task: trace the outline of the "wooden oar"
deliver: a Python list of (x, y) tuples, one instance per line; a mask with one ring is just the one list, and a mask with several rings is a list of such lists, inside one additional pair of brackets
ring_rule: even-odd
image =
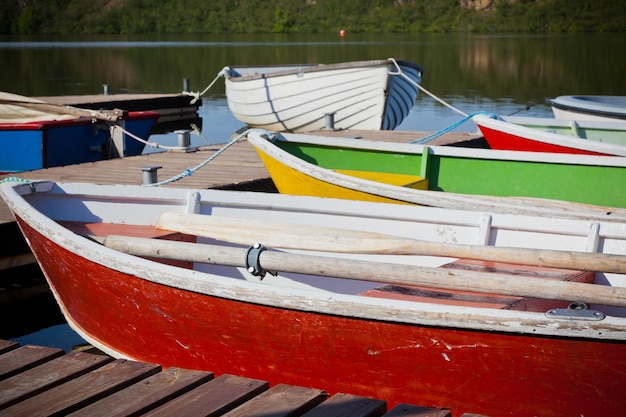
[(93, 119), (115, 122), (117, 121), (125, 115), (124, 111), (119, 109), (109, 110), (93, 110), (78, 108), (70, 106), (60, 105), (42, 102), (13, 100), (0, 99), (0, 104), (6, 104), (29, 108), (46, 112), (52, 112), (60, 114), (66, 114), (84, 117), (89, 117)]
[[(512, 296), (583, 302), (614, 306), (626, 307), (626, 288), (518, 276), (470, 271), (454, 271), (446, 269), (378, 262), (295, 254), (266, 250), (258, 254), (258, 264), (263, 269), (268, 270), (383, 283), (389, 284), (423, 286)], [(237, 267), (248, 267), (246, 260), (248, 249), (243, 248), (111, 235), (104, 238), (103, 245), (122, 252), (145, 257), (161, 258)]]
[(223, 241), (247, 245), (257, 242), (276, 248), (352, 253), (426, 255), (481, 260), (599, 272), (626, 273), (626, 255), (617, 255), (594, 253), (534, 249), (456, 244), (431, 242), (399, 237), (378, 233), (314, 226), (203, 215), (165, 212), (161, 215), (157, 224), (158, 228), (217, 239)]

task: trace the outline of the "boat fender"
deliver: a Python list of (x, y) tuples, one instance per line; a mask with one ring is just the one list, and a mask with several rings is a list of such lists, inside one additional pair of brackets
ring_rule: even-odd
[(245, 263), (247, 271), (253, 275), (258, 276), (261, 281), (264, 278), (267, 271), (263, 269), (260, 263), (260, 254), (267, 249), (266, 247), (259, 243), (255, 243), (254, 245), (249, 248), (246, 253)]

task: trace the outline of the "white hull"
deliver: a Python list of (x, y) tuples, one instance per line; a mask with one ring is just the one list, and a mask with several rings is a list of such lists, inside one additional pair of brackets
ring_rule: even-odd
[(332, 115), (334, 129), (386, 130), (395, 128), (409, 112), (417, 95), (417, 85), (421, 78), (421, 69), (414, 64), (396, 63), (392, 60), (325, 65), (292, 66), (284, 67), (226, 68), (224, 72), (228, 105), (235, 117), (250, 126), (275, 131), (304, 132), (318, 130), (327, 127), (328, 115)]
[(597, 121), (626, 120), (626, 96), (560, 96), (554, 99), (547, 100), (552, 106), (553, 112), (556, 118), (568, 120), (593, 120)]

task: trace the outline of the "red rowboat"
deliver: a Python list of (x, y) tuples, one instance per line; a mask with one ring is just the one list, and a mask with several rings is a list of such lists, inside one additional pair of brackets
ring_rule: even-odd
[(491, 149), (542, 152), (581, 154), (626, 156), (626, 121), (573, 121), (548, 118), (524, 117), (504, 116), (495, 118), (482, 114), (471, 117), (477, 125)]
[(619, 415), (623, 410), (623, 389), (626, 383), (626, 230), (623, 223), (525, 216), (269, 194), (43, 182), (22, 184), (3, 182), (0, 191), (32, 249), (68, 322), (85, 340), (115, 357), (269, 380), (385, 399), (390, 408), (403, 401), (450, 408), (455, 416), (469, 412), (495, 416)]

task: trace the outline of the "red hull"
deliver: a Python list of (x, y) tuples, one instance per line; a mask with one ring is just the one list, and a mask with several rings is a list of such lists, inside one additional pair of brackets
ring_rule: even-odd
[(478, 125), (481, 131), (491, 149), (501, 150), (524, 151), (557, 153), (576, 154), (593, 155), (599, 155), (610, 156), (609, 154), (593, 152), (580, 149), (546, 143), (496, 130)]
[(543, 337), (405, 325), (284, 309), (228, 300), (165, 286), (113, 270), (79, 257), (42, 236), (18, 218), (20, 225), (69, 319), (90, 337), (130, 358), (170, 366), (209, 370), (219, 374), (228, 373), (266, 380), (273, 384), (280, 382), (323, 389), (330, 393), (343, 392), (385, 399), (390, 407), (403, 402), (451, 408), (454, 415), (471, 412), (494, 416), (592, 416), (621, 415), (624, 409), (623, 389), (626, 384), (626, 343)]

